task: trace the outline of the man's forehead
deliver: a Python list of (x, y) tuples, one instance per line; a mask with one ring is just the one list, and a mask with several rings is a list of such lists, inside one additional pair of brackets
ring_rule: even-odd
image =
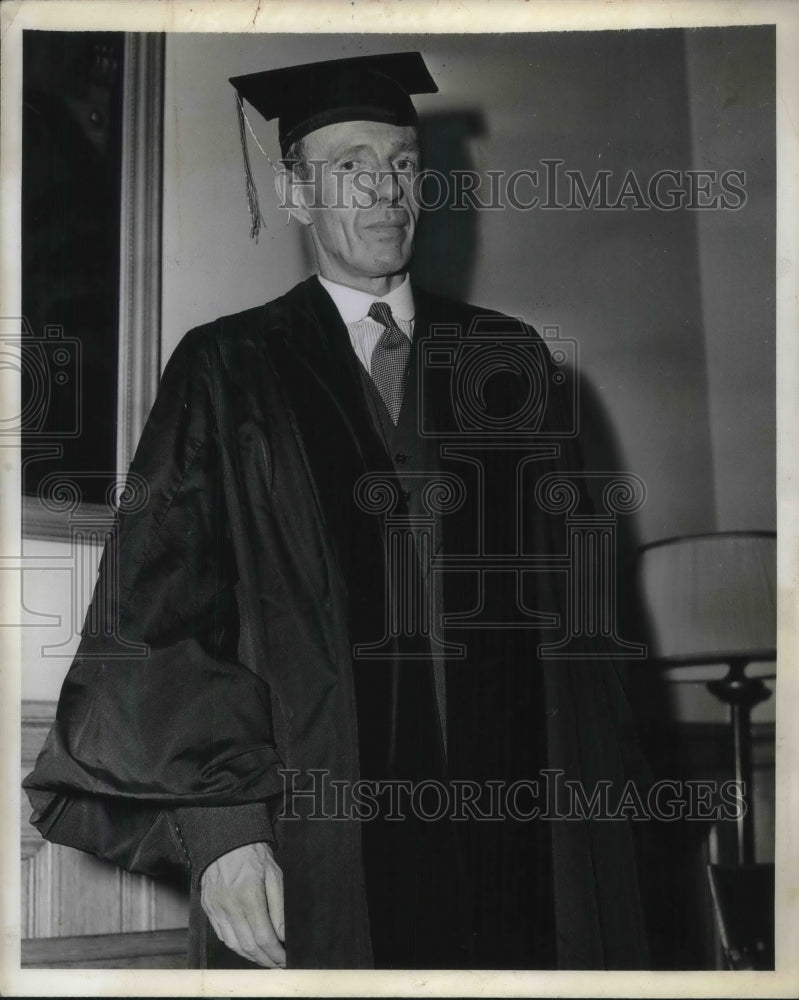
[(349, 121), (328, 125), (315, 130), (304, 137), (303, 143), (307, 158), (316, 158), (333, 157), (349, 150), (360, 149), (370, 149), (382, 153), (395, 151), (415, 151), (419, 149), (418, 133), (414, 126), (397, 126), (382, 122), (366, 121)]

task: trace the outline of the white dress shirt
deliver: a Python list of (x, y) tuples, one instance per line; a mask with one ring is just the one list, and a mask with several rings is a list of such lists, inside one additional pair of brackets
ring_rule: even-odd
[(415, 308), (410, 280), (406, 273), (404, 281), (385, 296), (379, 297), (331, 281), (319, 276), (320, 283), (331, 297), (347, 327), (352, 345), (362, 365), (369, 372), (373, 350), (386, 328), (367, 314), (374, 301), (381, 301), (390, 306), (395, 321), (404, 334), (412, 341), (415, 312)]

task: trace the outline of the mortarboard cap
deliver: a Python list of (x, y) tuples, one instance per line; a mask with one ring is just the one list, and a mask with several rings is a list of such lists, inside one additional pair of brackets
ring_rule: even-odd
[(230, 80), (241, 98), (246, 99), (267, 121), (278, 117), (281, 152), (285, 155), (291, 144), (316, 129), (335, 123), (358, 120), (378, 121), (398, 125), (416, 125), (416, 113), (410, 98), (410, 94), (433, 93), (439, 91), (418, 51), (324, 61), (236, 77)]
[(283, 157), (294, 142), (324, 126), (347, 121), (377, 121), (397, 125), (416, 125), (417, 118), (410, 94), (437, 93), (438, 89), (419, 52), (403, 52), (325, 61), (249, 74), (229, 79), (237, 93), (240, 132), (244, 157), (248, 199), (252, 222), (251, 236), (257, 238), (261, 217), (247, 153), (243, 103), (245, 99), (267, 120), (278, 118), (279, 141)]

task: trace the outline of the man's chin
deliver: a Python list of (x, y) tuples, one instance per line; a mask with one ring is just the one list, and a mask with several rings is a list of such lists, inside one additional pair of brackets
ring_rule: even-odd
[(384, 226), (370, 226), (361, 232), (361, 237), (365, 245), (377, 256), (383, 256), (389, 253), (403, 255), (409, 259), (413, 246), (413, 238), (406, 226), (399, 226), (388, 225)]
[(373, 263), (373, 276), (387, 276), (405, 272), (410, 265), (411, 254), (401, 247), (387, 248), (374, 248), (372, 257)]

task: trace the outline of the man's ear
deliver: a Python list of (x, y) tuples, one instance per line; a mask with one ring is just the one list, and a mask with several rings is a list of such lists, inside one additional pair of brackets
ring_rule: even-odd
[(282, 167), (275, 173), (275, 188), (279, 201), (279, 207), (284, 208), (289, 212), (289, 216), (294, 218), (303, 225), (310, 225), (312, 220), (304, 201), (304, 193), (306, 185), (300, 183), (296, 183), (293, 172), (286, 167)]

